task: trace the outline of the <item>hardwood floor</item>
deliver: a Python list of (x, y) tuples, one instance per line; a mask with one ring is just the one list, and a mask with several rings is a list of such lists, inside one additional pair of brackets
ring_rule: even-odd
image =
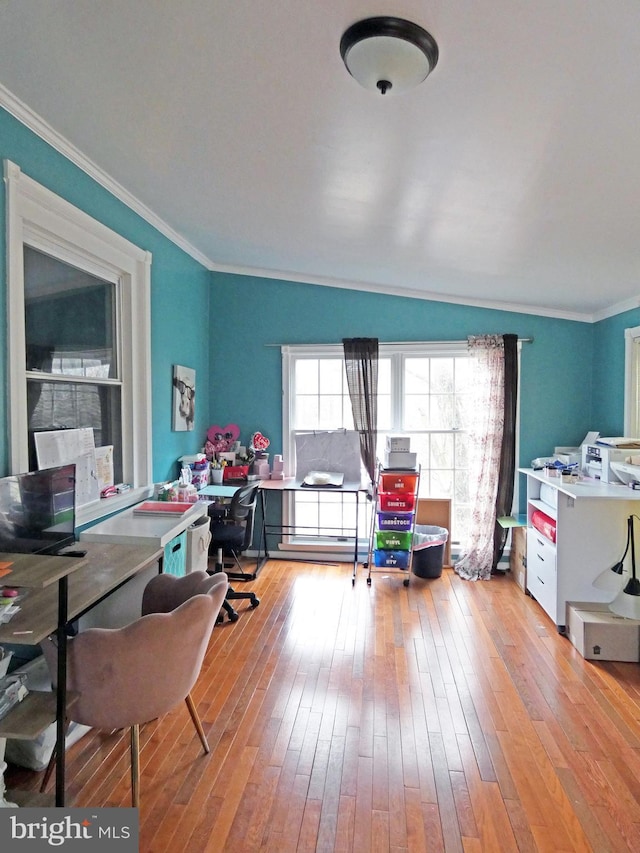
[[(406, 589), (399, 574), (374, 573), (369, 588), (363, 570), (352, 587), (350, 567), (270, 561), (254, 583), (235, 586), (255, 590), (262, 602), (254, 611), (240, 604), (240, 621), (216, 626), (194, 696), (212, 751), (204, 756), (184, 705), (141, 730), (141, 853), (168, 851), (416, 851), (640, 851), (640, 665), (584, 661), (533, 600), (524, 595), (508, 575), (477, 583), (463, 581), (450, 569), (433, 581), (414, 578)], [(128, 736), (91, 732), (68, 751), (69, 803), (78, 806), (129, 806)], [(37, 788), (42, 775), (11, 768), (6, 779), (11, 788)]]

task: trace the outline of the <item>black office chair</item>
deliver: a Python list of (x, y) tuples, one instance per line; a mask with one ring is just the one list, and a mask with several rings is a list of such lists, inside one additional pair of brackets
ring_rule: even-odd
[[(239, 570), (239, 574), (244, 574), (239, 559), (240, 555), (250, 547), (253, 538), (255, 511), (257, 501), (258, 485), (250, 483), (236, 490), (227, 509), (222, 511), (214, 504), (209, 508), (211, 540), (209, 546), (209, 555), (215, 559), (215, 568), (207, 570), (211, 574), (234, 568), (234, 563), (224, 564), (224, 557), (232, 558)], [(238, 592), (229, 586), (222, 608), (227, 614), (230, 621), (235, 621), (240, 617), (230, 603), (231, 600), (249, 600), (252, 608), (259, 606), (259, 600), (254, 592)], [(234, 577), (231, 571), (228, 576)]]

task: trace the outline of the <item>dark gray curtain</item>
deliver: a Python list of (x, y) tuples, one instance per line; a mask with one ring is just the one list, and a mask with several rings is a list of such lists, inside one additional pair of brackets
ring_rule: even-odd
[(375, 481), (376, 463), (377, 429), (378, 349), (378, 338), (344, 338), (343, 343), (347, 382), (352, 406), (354, 425), (360, 436), (361, 456), (372, 483)]
[[(512, 510), (514, 488), (515, 466), (516, 422), (518, 383), (517, 348), (518, 335), (506, 334), (502, 336), (504, 341), (504, 421), (502, 446), (496, 502), (496, 518), (509, 515)], [(508, 531), (495, 522), (493, 569), (495, 571), (505, 548)]]

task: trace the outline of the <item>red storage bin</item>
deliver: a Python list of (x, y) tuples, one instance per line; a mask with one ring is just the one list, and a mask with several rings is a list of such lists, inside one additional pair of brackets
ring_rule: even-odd
[(381, 474), (380, 491), (386, 493), (392, 492), (409, 493), (414, 493), (416, 488), (418, 477), (417, 473), (399, 472), (389, 472)]
[(415, 504), (415, 495), (408, 493), (399, 493), (393, 492), (389, 493), (381, 492), (379, 496), (380, 507), (383, 512), (410, 512), (414, 510)]
[(223, 482), (228, 481), (233, 481), (246, 480), (248, 476), (249, 466), (225, 466), (223, 470)]
[(534, 510), (531, 517), (531, 522), (534, 528), (547, 538), (554, 543), (556, 542), (556, 521), (552, 518), (540, 510)]

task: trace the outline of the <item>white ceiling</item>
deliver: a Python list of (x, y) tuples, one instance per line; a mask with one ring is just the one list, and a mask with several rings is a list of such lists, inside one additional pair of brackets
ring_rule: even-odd
[[(635, 0), (327, 0), (55, 0), (0, 0), (0, 102), (144, 212), (211, 268), (263, 275), (266, 299), (270, 276), (590, 320), (640, 304), (640, 4)], [(405, 17), (425, 27), (437, 40), (441, 59), (431, 76), (417, 88), (396, 96), (381, 96), (361, 88), (347, 72), (339, 55), (340, 36), (352, 22), (380, 13)]]

